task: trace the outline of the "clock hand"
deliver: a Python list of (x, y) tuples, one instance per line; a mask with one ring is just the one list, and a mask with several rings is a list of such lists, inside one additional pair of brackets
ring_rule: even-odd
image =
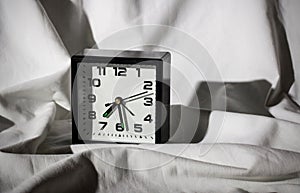
[(107, 107), (113, 104), (114, 102), (110, 103), (106, 103), (105, 106), (106, 107)]
[(122, 99), (125, 100), (139, 96), (145, 94), (149, 92), (147, 91), (143, 91), (145, 92), (142, 92), (138, 94), (133, 95), (129, 97)]
[(121, 104), (132, 116), (136, 116), (135, 115), (124, 103), (123, 101)]
[(115, 111), (117, 104), (116, 103), (112, 103), (112, 105), (105, 113), (104, 111), (103, 117), (108, 118), (109, 118), (114, 111)]
[(151, 93), (144, 95), (136, 98), (125, 101), (126, 103), (137, 100), (143, 98), (147, 96), (153, 95), (155, 93)]
[(124, 107), (126, 107), (122, 102), (123, 106), (122, 111), (123, 112), (125, 125), (126, 131), (129, 131), (128, 123), (127, 119), (127, 115)]
[(119, 104), (118, 107), (117, 105), (119, 115), (122, 128), (124, 128), (124, 123), (122, 114), (121, 107)]
[[(133, 95), (129, 97), (123, 99), (121, 100), (126, 100), (132, 98), (142, 95), (148, 93), (148, 91), (143, 91), (145, 92), (142, 92), (138, 94)], [(107, 107), (114, 103), (115, 102), (110, 102), (112, 103), (106, 103), (105, 106)]]

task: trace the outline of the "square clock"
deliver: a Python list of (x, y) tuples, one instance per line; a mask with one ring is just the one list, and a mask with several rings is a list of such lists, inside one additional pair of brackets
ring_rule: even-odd
[(72, 80), (72, 140), (74, 144), (83, 143), (115, 142), (124, 143), (163, 143), (167, 142), (169, 138), (170, 96), (170, 52), (164, 52), (125, 51), (109, 50), (85, 49), (82, 53), (73, 56), (71, 68)]

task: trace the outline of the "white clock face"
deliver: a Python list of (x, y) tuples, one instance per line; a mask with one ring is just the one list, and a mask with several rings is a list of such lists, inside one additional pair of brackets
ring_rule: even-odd
[(83, 131), (79, 133), (82, 139), (97, 141), (125, 142), (132, 143), (155, 143), (156, 113), (155, 107), (156, 105), (156, 70), (155, 65), (111, 64), (85, 64), (80, 66), (82, 66), (81, 73), (77, 74), (77, 79), (79, 87), (78, 97), (80, 102), (79, 107), (79, 116), (78, 125)]

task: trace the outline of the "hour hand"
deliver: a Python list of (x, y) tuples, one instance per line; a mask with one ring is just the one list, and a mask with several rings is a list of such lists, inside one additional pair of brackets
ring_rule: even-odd
[(117, 105), (118, 104), (114, 103), (106, 110), (108, 111), (104, 112), (103, 117), (108, 118), (109, 118), (116, 109)]

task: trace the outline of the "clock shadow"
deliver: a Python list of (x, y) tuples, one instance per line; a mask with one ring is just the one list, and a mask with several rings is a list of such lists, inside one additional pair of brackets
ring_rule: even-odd
[(203, 140), (207, 131), (209, 120), (209, 118), (211, 111), (203, 110), (196, 108), (189, 107), (181, 105), (172, 105), (170, 109), (170, 138), (168, 142), (169, 143), (197, 143)]
[(258, 115), (262, 116), (273, 117), (270, 113), (266, 104), (271, 89), (271, 83), (265, 80), (254, 80), (256, 81), (242, 82), (215, 82), (211, 81), (205, 82), (199, 82), (196, 90), (196, 94), (190, 102), (189, 106), (177, 105), (172, 105), (170, 109), (170, 136), (169, 143), (200, 143), (204, 138), (208, 130), (210, 115), (212, 111), (218, 111), (229, 112)]

